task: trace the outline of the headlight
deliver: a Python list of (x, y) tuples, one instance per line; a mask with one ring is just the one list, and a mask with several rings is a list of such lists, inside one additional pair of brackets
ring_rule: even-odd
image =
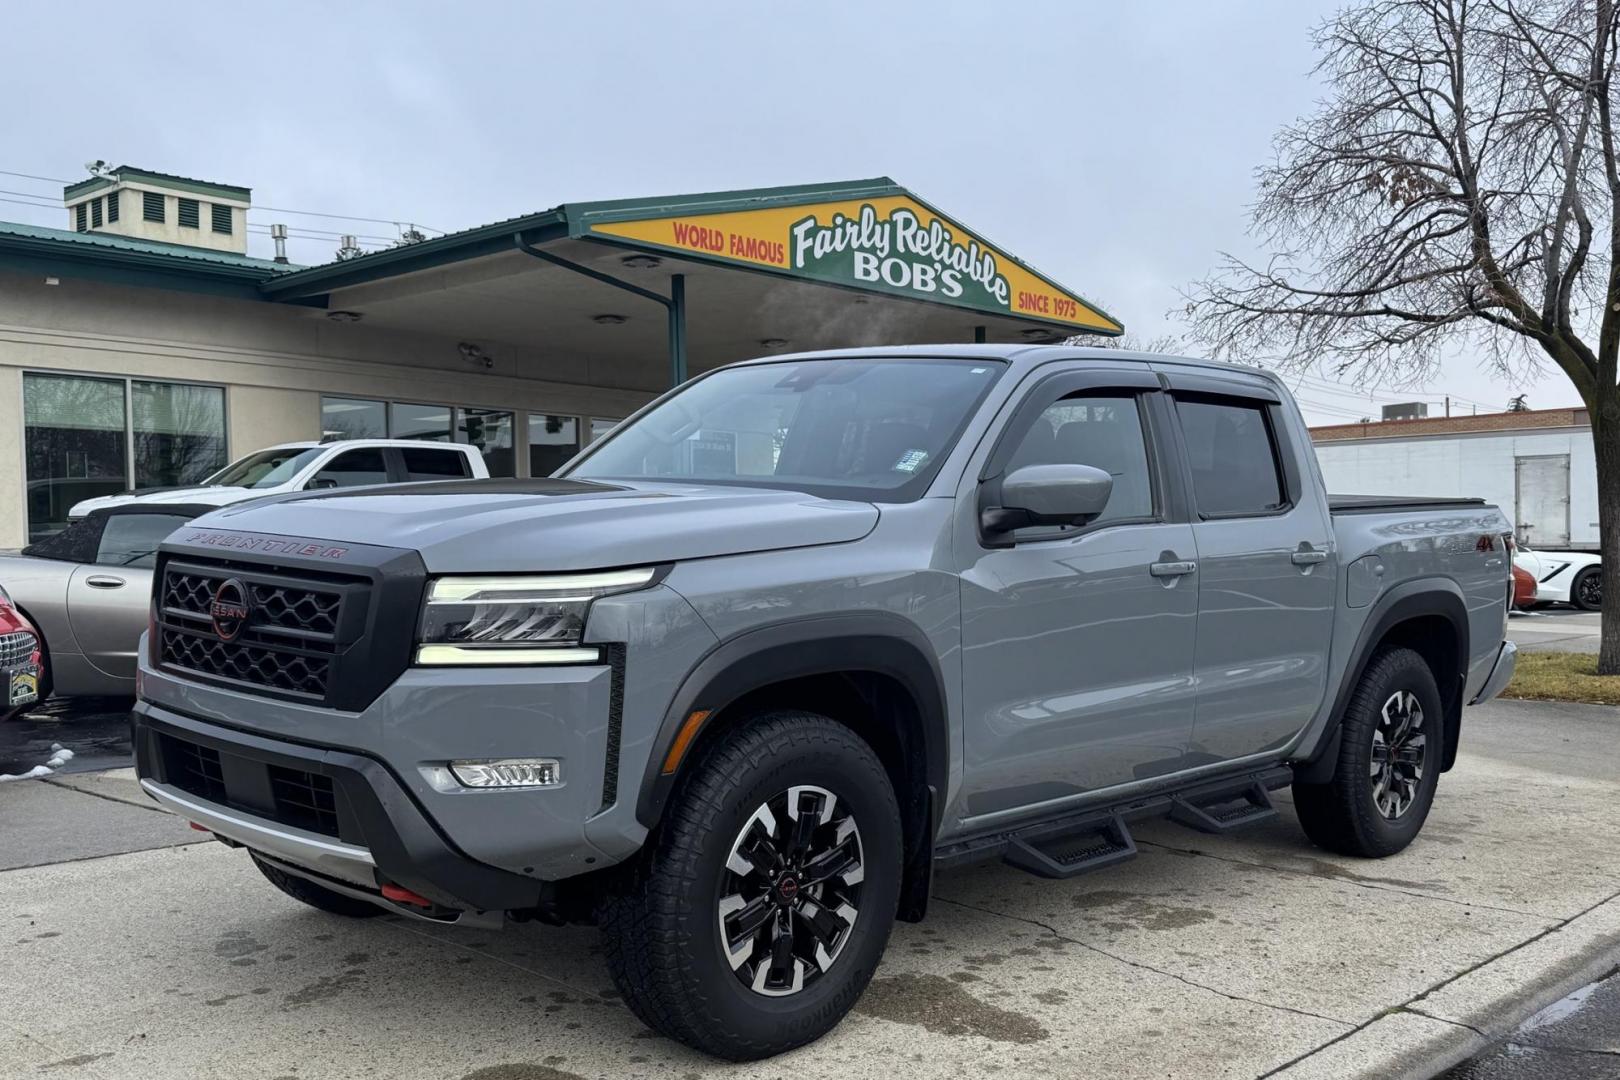
[(510, 576), (506, 575), (440, 577), (431, 582), (421, 621), (416, 658), (417, 665), (507, 665), (589, 663), (598, 660), (597, 649), (580, 644), (590, 605), (598, 597), (640, 589), (653, 582), (657, 571), (651, 567), (573, 575)]

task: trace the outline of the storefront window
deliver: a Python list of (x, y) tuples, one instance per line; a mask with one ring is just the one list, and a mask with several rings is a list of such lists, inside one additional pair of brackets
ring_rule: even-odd
[(449, 406), (394, 402), (390, 404), (390, 438), (435, 441), (451, 441), (451, 411)]
[(332, 397), (322, 397), (321, 402), (321, 417), (323, 437), (342, 439), (387, 438), (387, 405), (381, 401)]
[(616, 419), (597, 417), (593, 417), (590, 422), (590, 441), (594, 443), (613, 430), (621, 420)]
[(513, 412), (477, 409), (458, 409), (457, 418), (456, 441), (474, 446), (480, 450), (490, 475), (500, 477), (515, 477), (514, 416)]
[(24, 374), (24, 414), (29, 542), (37, 541), (65, 527), (71, 507), (81, 500), (118, 493), (128, 486), (127, 449), (124, 380)]
[(528, 430), (530, 475), (534, 477), (547, 477), (577, 453), (579, 448), (579, 421), (574, 417), (530, 413), (528, 417)]
[(220, 387), (135, 381), (131, 385), (131, 408), (134, 437), (134, 486), (137, 490), (155, 487), (172, 487), (194, 485), (226, 465), (224, 389)]

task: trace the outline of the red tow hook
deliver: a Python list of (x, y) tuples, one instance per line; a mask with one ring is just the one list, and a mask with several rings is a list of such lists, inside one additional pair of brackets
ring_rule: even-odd
[(381, 893), (384, 898), (392, 901), (422, 908), (429, 908), (434, 906), (433, 902), (422, 896), (397, 884), (386, 883), (381, 886)]
[(204, 826), (195, 822), (189, 822), (190, 828), (207, 833), (212, 831)]

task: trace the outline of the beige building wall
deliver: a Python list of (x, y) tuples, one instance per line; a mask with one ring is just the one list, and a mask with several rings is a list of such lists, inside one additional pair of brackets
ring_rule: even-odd
[(522, 411), (577, 416), (585, 433), (592, 417), (621, 418), (654, 396), (658, 389), (603, 386), (615, 376), (582, 357), (551, 356), (537, 350), (483, 343), (493, 368), (463, 358), (456, 339), (392, 332), (360, 323), (334, 323), (317, 309), (64, 278), (56, 286), (39, 277), (0, 273), (0, 548), (20, 546), (26, 539), (25, 473), (22, 372), (30, 371), (120, 376), (218, 384), (226, 387), (228, 447), (231, 459), (272, 443), (320, 437), (320, 395), (327, 394), (518, 411), (518, 460), (527, 462)]
[[(89, 231), (239, 254), (247, 253), (247, 202), (240, 200), (185, 191), (139, 182), (120, 182), (116, 186), (95, 191), (66, 203), (67, 230), (77, 230), (77, 205), (104, 198), (113, 190), (119, 191), (119, 221), (111, 222), (104, 217), (102, 226), (92, 226)], [(149, 222), (143, 218), (143, 192), (157, 193), (165, 198), (165, 221)], [(199, 202), (199, 225), (195, 228), (180, 226), (178, 201), (182, 197)], [(211, 208), (214, 204), (231, 207), (232, 230), (229, 234), (213, 232)]]

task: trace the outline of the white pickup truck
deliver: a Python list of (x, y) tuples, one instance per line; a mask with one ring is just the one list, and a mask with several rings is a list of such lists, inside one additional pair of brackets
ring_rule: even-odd
[(80, 520), (92, 511), (135, 502), (223, 506), (270, 495), (355, 486), (487, 477), (489, 472), (476, 446), (414, 440), (358, 439), (326, 442), (305, 441), (284, 443), (251, 453), (210, 476), (196, 486), (131, 491), (80, 501), (69, 510), (69, 521)]

